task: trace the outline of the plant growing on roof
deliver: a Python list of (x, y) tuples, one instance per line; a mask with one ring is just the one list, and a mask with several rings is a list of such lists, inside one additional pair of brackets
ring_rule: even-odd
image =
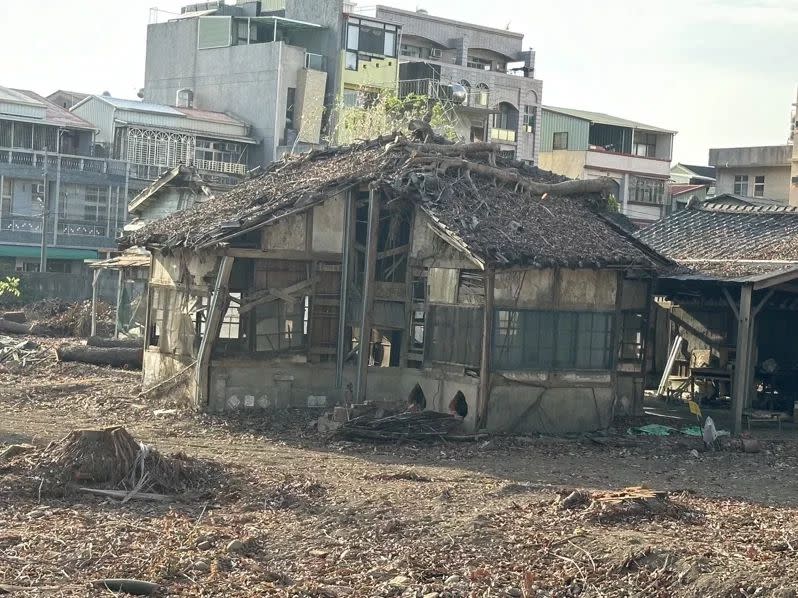
[(372, 139), (395, 132), (409, 133), (409, 124), (414, 121), (427, 120), (435, 132), (451, 140), (458, 139), (454, 126), (446, 117), (441, 103), (432, 100), (426, 95), (410, 94), (400, 99), (392, 90), (373, 94), (362, 94), (362, 100), (355, 105), (345, 105), (341, 102), (335, 109), (335, 125), (327, 140), (336, 145), (346, 145), (362, 140)]

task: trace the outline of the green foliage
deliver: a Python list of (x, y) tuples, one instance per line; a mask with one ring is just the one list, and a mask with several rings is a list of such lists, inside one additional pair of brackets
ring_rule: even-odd
[(4, 279), (0, 279), (0, 296), (6, 295), (10, 295), (19, 298), (21, 293), (19, 287), (20, 279), (15, 277), (8, 276)]
[(614, 194), (610, 194), (607, 199), (607, 210), (611, 212), (620, 212), (620, 205), (617, 199)]
[(408, 133), (408, 126), (412, 120), (422, 120), (429, 113), (431, 126), (436, 133), (453, 140), (457, 137), (454, 125), (446, 118), (441, 102), (430, 100), (427, 96), (415, 94), (400, 98), (393, 92), (386, 91), (378, 94), (361, 106), (346, 106), (339, 104), (336, 109), (335, 128), (329, 141), (337, 145), (345, 145), (362, 140), (366, 140), (397, 132)]

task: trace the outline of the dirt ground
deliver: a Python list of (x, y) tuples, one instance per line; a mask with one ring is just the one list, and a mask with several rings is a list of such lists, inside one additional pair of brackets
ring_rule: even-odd
[[(102, 578), (134, 578), (160, 584), (165, 595), (196, 596), (606, 596), (796, 596), (798, 585), (798, 437), (795, 432), (754, 431), (763, 449), (752, 454), (731, 450), (705, 452), (700, 438), (632, 438), (621, 428), (604, 436), (567, 439), (497, 437), (478, 442), (386, 443), (328, 441), (307, 427), (314, 414), (305, 412), (261, 413), (245, 419), (203, 416), (180, 410), (155, 414), (154, 410), (174, 408), (168, 396), (155, 400), (138, 398), (140, 373), (54, 361), (45, 351), (42, 362), (0, 366), (0, 449), (17, 442), (43, 447), (74, 429), (123, 424), (134, 437), (166, 453), (178, 451), (217, 463), (225, 474), (221, 483), (165, 502), (120, 501), (80, 493), (56, 498), (30, 482), (21, 459), (0, 463), (0, 589), (21, 596), (108, 596), (109, 590), (91, 585)], [(661, 500), (615, 505), (592, 500), (593, 493), (641, 485), (668, 492)]]

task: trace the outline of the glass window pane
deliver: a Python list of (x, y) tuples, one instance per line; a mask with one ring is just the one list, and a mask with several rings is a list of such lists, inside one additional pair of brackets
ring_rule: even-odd
[(359, 35), (360, 29), (357, 25), (349, 24), (347, 27), (347, 42), (346, 49), (351, 50), (357, 51), (359, 48)]
[(384, 35), (384, 47), (383, 54), (387, 56), (395, 56), (395, 48), (396, 36), (394, 32), (390, 31), (386, 31)]

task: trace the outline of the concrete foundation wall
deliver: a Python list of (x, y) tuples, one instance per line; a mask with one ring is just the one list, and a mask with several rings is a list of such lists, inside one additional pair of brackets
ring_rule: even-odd
[[(233, 411), (260, 408), (331, 406), (343, 400), (343, 389), (334, 389), (335, 365), (299, 363), (288, 358), (264, 361), (243, 359), (224, 358), (212, 360), (210, 372), (210, 398), (208, 410), (212, 412)], [(468, 414), (463, 422), (467, 429), (473, 429), (476, 412), (479, 381), (475, 378), (437, 368), (423, 370), (406, 368), (372, 368), (368, 370), (367, 389), (368, 400), (380, 405), (404, 407), (413, 388), (418, 383), (424, 392), (429, 410), (448, 412), (449, 403), (458, 391), (462, 392), (468, 405)], [(344, 389), (348, 383), (354, 384), (356, 375), (354, 367), (346, 367), (344, 373)]]

